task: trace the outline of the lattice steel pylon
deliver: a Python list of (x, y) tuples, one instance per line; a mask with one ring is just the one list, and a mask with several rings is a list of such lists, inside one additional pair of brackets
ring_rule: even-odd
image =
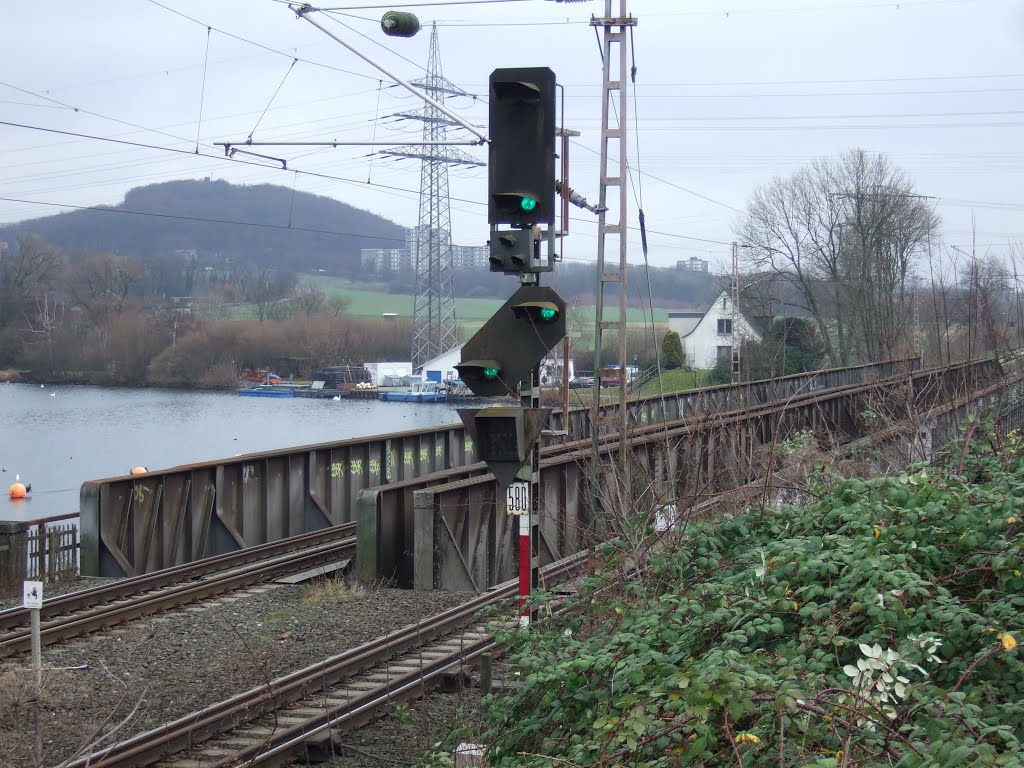
[[(602, 29), (602, 56), (603, 66), (599, 217), (598, 222), (596, 306), (594, 357), (593, 424), (592, 445), (594, 467), (598, 462), (601, 403), (602, 353), (605, 328), (618, 331), (618, 409), (614, 418), (616, 430), (620, 437), (620, 461), (625, 466), (628, 448), (629, 413), (626, 405), (627, 383), (627, 267), (628, 201), (627, 197), (628, 171), (627, 145), (629, 120), (627, 95), (629, 71), (627, 64), (628, 29), (636, 24), (636, 19), (626, 15), (627, 0), (618, 0), (619, 16), (612, 16), (613, 0), (605, 0), (605, 17), (591, 19), (590, 25)], [(606, 269), (609, 240), (617, 246), (618, 256), (610, 270)], [(608, 314), (606, 288), (615, 293), (613, 309)], [(610, 169), (613, 162), (617, 168), (614, 175)]]
[[(415, 271), (412, 354), (413, 369), (417, 371), (429, 360), (456, 347), (458, 343), (454, 289), (454, 262), (452, 252), (448, 171), (449, 165), (482, 166), (483, 162), (452, 146), (446, 146), (448, 126), (458, 125), (432, 104), (426, 104), (417, 112), (397, 113), (399, 117), (423, 121), (422, 140), (431, 146), (400, 147), (382, 152), (387, 155), (421, 160), (421, 180), (418, 223), (410, 240), (412, 262)], [(437, 27), (432, 26), (426, 77), (412, 83), (442, 105), (447, 96), (470, 96), (442, 76)]]

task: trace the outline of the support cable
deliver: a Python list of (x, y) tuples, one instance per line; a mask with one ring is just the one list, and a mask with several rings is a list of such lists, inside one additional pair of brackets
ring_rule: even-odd
[(293, 213), (298, 172), (293, 170), (293, 182), (290, 200), (288, 220), (287, 228), (292, 229), (292, 219)]
[[(248, 39), (220, 28), (209, 26), (215, 31), (230, 38), (256, 47), (271, 53), (293, 59), (293, 55), (276, 49), (253, 40)], [(299, 57), (302, 62), (326, 69), (344, 74), (367, 79), (377, 79), (370, 75), (341, 68), (321, 62)], [(147, 0), (152, 4), (189, 21), (204, 27), (209, 25), (195, 18), (163, 4), (157, 0)]]
[(194, 154), (199, 154), (199, 144), (203, 107), (205, 96), (205, 87), (207, 72), (209, 48), (212, 28), (207, 25), (207, 34), (205, 51), (200, 103), (199, 108), (199, 118), (197, 124), (195, 147)]
[(256, 130), (267, 112), (273, 103), (298, 60), (297, 58), (293, 58), (291, 64), (267, 104), (253, 128), (248, 135), (248, 140), (251, 141)]
[[(379, 80), (378, 84), (376, 104), (373, 125), (372, 142), (376, 142), (376, 134), (378, 125), (379, 117), (380, 98), (383, 84), (383, 80)], [(371, 151), (368, 155), (369, 159), (369, 164), (367, 178), (367, 184), (371, 183), (373, 159), (376, 153)]]
[[(322, 13), (349, 31), (361, 37), (418, 69), (422, 70), (425, 74), (429, 74), (427, 68), (387, 46), (361, 32), (345, 22), (338, 18), (339, 14), (325, 11), (320, 9)], [(376, 24), (380, 24), (376, 20), (372, 20)]]

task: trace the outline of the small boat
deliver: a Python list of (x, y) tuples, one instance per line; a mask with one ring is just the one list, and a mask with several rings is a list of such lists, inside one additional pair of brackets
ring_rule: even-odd
[(265, 369), (258, 369), (254, 371), (250, 369), (243, 369), (241, 373), (241, 378), (247, 381), (255, 384), (274, 385), (282, 383), (282, 378), (276, 374)]
[(395, 402), (442, 402), (447, 400), (448, 396), (447, 389), (435, 382), (425, 382), (420, 384), (415, 384), (411, 390), (401, 391), (380, 392), (379, 396), (382, 401)]
[(294, 396), (294, 392), (289, 389), (251, 388), (253, 389), (238, 389), (238, 396), (255, 397), (289, 398)]

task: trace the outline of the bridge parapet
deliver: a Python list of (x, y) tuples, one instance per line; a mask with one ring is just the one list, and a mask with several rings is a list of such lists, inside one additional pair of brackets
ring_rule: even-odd
[[(447, 470), (467, 469), (472, 473), (477, 461), (472, 441), (459, 423), (437, 427), (249, 454), (155, 471), (144, 475), (111, 478), (84, 482), (80, 494), (82, 573), (88, 575), (129, 575), (147, 572), (353, 520), (359, 494), (366, 489), (428, 477)], [(629, 401), (629, 424), (638, 429), (699, 415), (756, 406), (845, 385), (882, 379), (919, 368), (918, 360), (902, 360), (793, 375), (769, 381), (749, 382)], [(567, 429), (569, 442), (590, 439), (592, 410), (580, 407), (552, 414), (553, 429)], [(553, 442), (545, 448), (545, 457), (565, 448)], [(618, 403), (602, 406), (602, 417), (615, 413)], [(611, 436), (613, 426), (601, 429)]]

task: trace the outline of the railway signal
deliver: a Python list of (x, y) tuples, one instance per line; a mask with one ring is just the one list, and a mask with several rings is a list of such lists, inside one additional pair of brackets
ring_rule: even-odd
[[(539, 254), (543, 224), (551, 231), (555, 218), (555, 75), (548, 67), (498, 69), (491, 73), (489, 84), (489, 125), (488, 220), (491, 226), (490, 251), (490, 270), (508, 274), (547, 271), (551, 267), (541, 267)], [(513, 228), (503, 230), (502, 224)]]
[(525, 408), (510, 406), (493, 406), (477, 409), (459, 409), (460, 418), (473, 439), (476, 447), (477, 458), (486, 462), (489, 470), (495, 477), (500, 487), (505, 488), (512, 484), (519, 472), (530, 458), (530, 453), (545, 424), (551, 409)]
[(460, 378), (472, 392), (480, 396), (518, 395), (522, 382), (530, 383), (530, 374), (540, 363), (544, 357), (566, 334), (565, 302), (552, 288), (533, 285), (523, 285), (513, 295), (474, 335), (462, 348), (462, 361), (456, 367)]
[(510, 224), (520, 227), (530, 227), (540, 224), (553, 224), (555, 209), (555, 74), (547, 67), (497, 69), (493, 71), (489, 80), (489, 186), (488, 219), (490, 224)]
[[(490, 271), (517, 275), (522, 285), (462, 348), (461, 361), (455, 368), (465, 385), (478, 396), (519, 396), (522, 406), (458, 410), (475, 443), (478, 457), (485, 461), (498, 482), (497, 499), (505, 498), (505, 512), (518, 515), (520, 584), (523, 625), (530, 622), (529, 594), (538, 581), (537, 543), (539, 460), (537, 442), (550, 409), (539, 409), (539, 367), (543, 358), (566, 334), (565, 302), (552, 288), (539, 286), (540, 273), (553, 269), (555, 228), (555, 74), (547, 67), (495, 69), (489, 78), (489, 135), (488, 210)], [(546, 260), (541, 259), (541, 242), (548, 241)]]

